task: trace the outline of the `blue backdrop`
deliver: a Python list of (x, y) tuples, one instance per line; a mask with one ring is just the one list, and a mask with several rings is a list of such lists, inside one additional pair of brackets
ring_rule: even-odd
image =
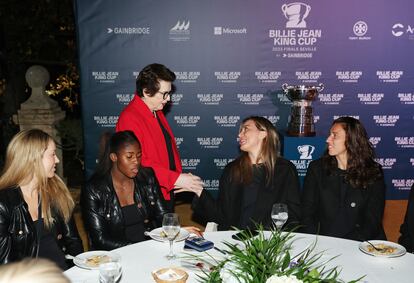
[(325, 138), (333, 119), (345, 115), (357, 117), (364, 123), (376, 149), (377, 161), (383, 165), (386, 178), (388, 199), (404, 199), (414, 181), (414, 74), (413, 57), (414, 37), (413, 2), (409, 0), (384, 1), (372, 0), (327, 0), (294, 2), (274, 0), (243, 1), (239, 0), (174, 0), (122, 0), (116, 1), (102, 0), (88, 1), (76, 0), (76, 10), (80, 59), (82, 100), (85, 144), (85, 160), (87, 175), (91, 174), (95, 166), (101, 132), (113, 129), (122, 110), (133, 97), (137, 72), (148, 64), (156, 62), (164, 64), (177, 74), (176, 90), (167, 117), (175, 135), (181, 155), (184, 170), (202, 176), (208, 190), (217, 190), (222, 168), (238, 154), (237, 134), (240, 121), (245, 117), (253, 114), (268, 117), (280, 131), (286, 130), (291, 103), (281, 91), (282, 83), (312, 85), (325, 84), (325, 89), (313, 103), (317, 135)]

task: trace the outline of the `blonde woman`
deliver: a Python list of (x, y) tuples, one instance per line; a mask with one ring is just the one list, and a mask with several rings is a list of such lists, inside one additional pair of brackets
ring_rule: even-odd
[(4, 265), (0, 267), (0, 283), (66, 283), (70, 283), (69, 279), (63, 275), (62, 270), (54, 263), (48, 260), (42, 259), (25, 259), (25, 260), (15, 263)]
[(56, 145), (52, 138), (46, 133), (37, 129), (20, 131), (11, 141), (7, 148), (5, 165), (0, 180), (0, 263), (7, 263), (20, 260), (26, 257), (38, 257), (50, 259), (63, 269), (67, 268), (64, 252), (75, 256), (82, 251), (82, 244), (72, 218), (74, 203), (66, 186), (63, 182), (55, 173), (56, 165), (59, 161), (55, 153)]

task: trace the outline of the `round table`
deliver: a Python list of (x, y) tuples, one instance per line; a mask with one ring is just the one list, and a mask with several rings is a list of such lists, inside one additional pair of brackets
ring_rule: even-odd
[[(365, 275), (361, 282), (386, 283), (392, 282), (405, 283), (413, 282), (412, 276), (412, 271), (414, 268), (414, 255), (409, 253), (403, 256), (393, 258), (375, 257), (362, 253), (358, 247), (360, 242), (330, 237), (298, 233), (294, 233), (294, 239), (292, 256), (302, 251), (316, 241), (316, 245), (315, 252), (324, 252), (320, 260), (324, 261), (336, 256), (327, 266), (339, 266), (341, 270), (340, 278), (346, 281), (353, 280)], [(113, 250), (121, 255), (123, 273), (120, 283), (137, 283), (154, 282), (151, 272), (158, 269), (166, 267), (180, 267), (186, 270), (189, 274), (188, 283), (197, 282), (197, 278), (193, 268), (189, 268), (187, 264), (178, 257), (186, 253), (183, 249), (184, 242), (174, 243), (174, 250), (178, 258), (174, 260), (167, 260), (165, 256), (169, 250), (169, 246), (168, 242), (160, 242), (153, 240), (150, 240)], [(87, 270), (75, 266), (64, 273), (73, 283), (89, 283), (98, 282), (98, 271), (94, 270)], [(231, 236), (236, 231), (223, 231), (221, 232), (209, 232), (204, 234), (205, 238), (214, 242), (216, 247), (226, 249), (222, 241), (237, 242), (232, 240)], [(223, 255), (217, 251), (212, 249), (208, 251), (212, 256), (223, 257)]]

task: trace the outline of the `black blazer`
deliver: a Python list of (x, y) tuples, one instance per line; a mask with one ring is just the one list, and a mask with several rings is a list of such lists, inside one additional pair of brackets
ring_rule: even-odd
[[(271, 216), (271, 211), (273, 203), (287, 203), (289, 216), (288, 223), (292, 226), (298, 226), (301, 215), (299, 185), (298, 175), (295, 166), (289, 161), (282, 158), (278, 158), (275, 167), (273, 183), (271, 186), (259, 189), (256, 201), (255, 209), (252, 216), (253, 221), (261, 224), (266, 228), (270, 228), (272, 223)], [(240, 228), (241, 207), (244, 186), (230, 181), (230, 173), (231, 167), (235, 165), (234, 161), (226, 166), (220, 179), (218, 198), (214, 198), (205, 190), (201, 193), (200, 198), (196, 198), (193, 204), (193, 209), (196, 214), (202, 217), (207, 221), (213, 221), (219, 224), (218, 230), (227, 230), (233, 227)]]
[[(346, 188), (343, 202), (341, 202), (341, 184), (344, 178), (338, 174), (333, 174), (329, 175), (322, 159), (319, 159), (310, 163), (304, 182), (302, 197), (303, 217), (302, 224), (304, 225), (303, 232), (344, 238), (362, 241), (372, 239), (386, 239), (382, 224), (383, 215), (385, 203), (385, 185), (383, 177), (376, 181), (365, 189), (361, 188), (354, 188), (345, 183)], [(343, 206), (345, 214), (340, 219), (340, 223), (338, 223), (338, 215), (340, 206)]]
[(409, 196), (407, 208), (404, 221), (400, 228), (400, 231), (401, 235), (398, 241), (401, 244), (406, 248), (408, 252), (413, 252), (414, 250), (414, 184), (412, 185)]
[[(111, 175), (109, 172), (104, 178), (94, 178), (88, 182), (81, 192), (81, 200), (82, 214), (86, 230), (88, 233), (91, 249), (97, 249), (110, 250), (124, 246), (133, 243), (126, 239), (123, 216), (120, 205), (113, 186)], [(158, 183), (152, 168), (148, 167), (140, 167), (138, 175), (134, 179), (135, 186), (134, 199), (140, 212), (143, 216), (144, 220), (145, 229), (149, 231), (154, 228), (161, 226), (163, 216), (167, 211)]]
[[(34, 223), (30, 215), (27, 204), (24, 200), (21, 190), (18, 186), (17, 188), (0, 189), (0, 264), (4, 264), (21, 260), (26, 257), (36, 257), (39, 249), (37, 231)], [(72, 219), (66, 224), (61, 217), (52, 211), (55, 221), (50, 230), (58, 245), (64, 253), (75, 256), (83, 251), (82, 243), (79, 236), (75, 223)]]

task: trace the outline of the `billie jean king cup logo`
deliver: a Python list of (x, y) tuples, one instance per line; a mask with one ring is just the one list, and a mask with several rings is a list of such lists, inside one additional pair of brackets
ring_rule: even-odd
[(312, 7), (304, 3), (298, 2), (294, 2), (296, 3), (284, 4), (283, 4), (281, 8), (284, 15), (288, 20), (286, 24), (286, 28), (306, 28), (306, 24), (305, 20), (308, 15)]
[(304, 137), (315, 136), (315, 131), (313, 115), (313, 110), (311, 104), (318, 94), (318, 93), (324, 89), (324, 85), (322, 83), (317, 86), (304, 86), (306, 85), (290, 86), (286, 83), (281, 86), (283, 90), (289, 99), (293, 104), (291, 108), (291, 112), (288, 121), (289, 121), (288, 128), (288, 135), (291, 136)]
[(299, 159), (304, 160), (311, 160), (312, 158), (312, 153), (314, 152), (315, 148), (314, 146), (310, 145), (299, 145), (297, 148), (298, 151), (300, 155)]

